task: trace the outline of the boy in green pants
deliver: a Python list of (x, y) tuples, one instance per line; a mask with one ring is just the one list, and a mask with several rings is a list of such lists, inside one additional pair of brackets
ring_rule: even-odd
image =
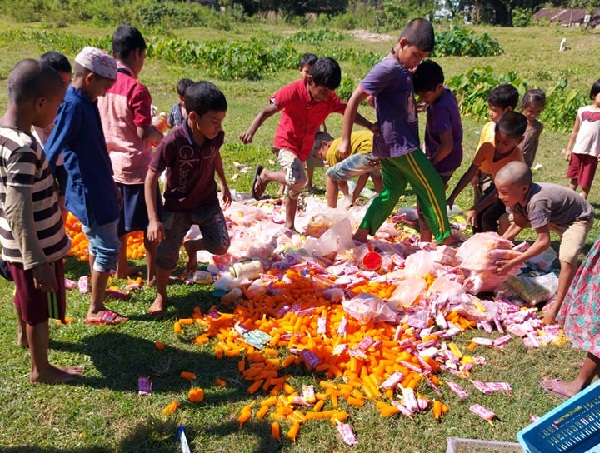
[(452, 241), (450, 225), (447, 216), (443, 183), (439, 175), (420, 148), (418, 133), (416, 103), (414, 99), (411, 70), (430, 54), (434, 46), (434, 34), (432, 24), (424, 19), (414, 19), (402, 31), (400, 38), (390, 54), (374, 67), (354, 91), (348, 103), (343, 122), (342, 140), (338, 148), (341, 154), (349, 155), (352, 126), (359, 104), (370, 95), (374, 96), (379, 134), (375, 135), (373, 145), (373, 155), (381, 160), (383, 179), (383, 191), (374, 199), (353, 238), (365, 243), (369, 234), (373, 235), (394, 209), (408, 182), (416, 193), (423, 215), (437, 242), (446, 244)]

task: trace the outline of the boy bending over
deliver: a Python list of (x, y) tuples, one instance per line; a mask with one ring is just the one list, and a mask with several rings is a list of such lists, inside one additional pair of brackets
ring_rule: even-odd
[[(196, 82), (185, 90), (185, 106), (188, 116), (182, 125), (171, 130), (161, 142), (150, 163), (145, 182), (145, 196), (149, 217), (148, 239), (159, 244), (157, 252), (157, 295), (149, 310), (152, 315), (161, 317), (167, 305), (167, 283), (172, 270), (176, 267), (180, 248), (185, 235), (192, 224), (198, 225), (203, 238), (185, 242), (188, 259), (188, 270), (197, 268), (196, 254), (197, 250), (206, 250), (215, 255), (222, 255), (227, 252), (230, 242), (225, 219), (218, 200), (215, 172), (220, 182), (223, 202), (226, 207), (231, 204), (231, 195), (225, 177), (220, 150), (224, 137), (222, 122), (226, 116), (227, 102), (222, 92), (211, 82)], [(167, 168), (167, 179), (163, 195), (165, 201), (161, 219), (159, 218), (156, 185), (161, 174)]]
[(502, 273), (545, 251), (551, 245), (550, 231), (556, 232), (561, 238), (560, 246), (558, 255), (561, 267), (558, 279), (558, 287), (555, 299), (544, 316), (544, 323), (548, 325), (554, 322), (577, 268), (577, 260), (593, 222), (593, 209), (590, 203), (573, 190), (556, 184), (548, 183), (533, 183), (531, 169), (523, 162), (510, 162), (497, 172), (494, 181), (500, 199), (514, 219), (503, 237), (512, 241), (524, 227), (534, 228), (537, 233), (536, 241), (519, 257), (509, 261), (497, 261), (498, 272)]

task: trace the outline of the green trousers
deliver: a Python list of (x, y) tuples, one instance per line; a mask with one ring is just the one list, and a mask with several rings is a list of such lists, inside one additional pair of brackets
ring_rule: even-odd
[(419, 149), (405, 155), (381, 160), (383, 183), (383, 190), (373, 201), (369, 207), (359, 227), (368, 230), (369, 234), (374, 235), (378, 229), (393, 211), (401, 195), (405, 193), (406, 186), (409, 182), (417, 196), (423, 216), (438, 244), (451, 235), (451, 231), (446, 208), (446, 198), (442, 180), (433, 166), (422, 151)]

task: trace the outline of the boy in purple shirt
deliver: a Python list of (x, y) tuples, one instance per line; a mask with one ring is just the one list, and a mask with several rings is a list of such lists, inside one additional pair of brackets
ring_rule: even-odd
[[(459, 168), (462, 162), (463, 151), (462, 146), (462, 125), (458, 103), (452, 91), (443, 85), (444, 75), (441, 67), (436, 63), (430, 60), (424, 60), (417, 68), (413, 75), (413, 81), (414, 91), (422, 101), (427, 102), (427, 116), (425, 132), (425, 154), (439, 174), (446, 188), (447, 184), (455, 170)], [(421, 241), (431, 241), (432, 235), (421, 215), (420, 216)]]
[(434, 48), (434, 34), (432, 24), (424, 19), (414, 19), (402, 31), (400, 38), (390, 54), (374, 67), (354, 91), (348, 103), (344, 116), (342, 132), (342, 140), (338, 148), (342, 155), (348, 155), (352, 128), (359, 104), (370, 95), (374, 96), (377, 116), (377, 123), (380, 133), (374, 137), (373, 156), (381, 159), (383, 179), (383, 191), (373, 200), (353, 239), (365, 243), (369, 233), (373, 236), (395, 207), (408, 182), (416, 193), (425, 218), (438, 243), (447, 243), (452, 241), (445, 203), (445, 195), (442, 180), (420, 148), (418, 132), (416, 103), (414, 99), (411, 69), (415, 68)]

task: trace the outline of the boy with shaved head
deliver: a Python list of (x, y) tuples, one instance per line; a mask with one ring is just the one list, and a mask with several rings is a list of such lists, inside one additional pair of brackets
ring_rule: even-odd
[(536, 230), (537, 238), (530, 248), (517, 258), (510, 260), (497, 262), (499, 272), (505, 272), (512, 267), (517, 266), (545, 251), (551, 245), (550, 231), (554, 231), (561, 237), (561, 241), (558, 255), (561, 267), (559, 275), (558, 287), (555, 299), (544, 316), (544, 323), (553, 324), (577, 268), (577, 261), (593, 221), (593, 209), (590, 203), (572, 189), (550, 183), (533, 183), (531, 169), (523, 162), (514, 161), (507, 164), (496, 173), (494, 180), (499, 199), (504, 203), (508, 211), (513, 217), (513, 221), (503, 237), (510, 240), (514, 239), (523, 228), (530, 227)]
[(0, 238), (2, 249), (2, 257), (7, 263), (16, 286), (14, 301), (18, 318), (18, 344), (29, 348), (31, 357), (30, 379), (32, 383), (56, 383), (69, 381), (82, 374), (82, 367), (59, 367), (51, 365), (48, 360), (49, 329), (48, 324), (49, 317), (65, 320), (65, 292), (62, 259), (70, 249), (70, 243), (63, 224), (52, 174), (48, 162), (40, 144), (31, 135), (32, 126), (44, 128), (51, 124), (64, 97), (66, 88), (58, 72), (36, 60), (28, 59), (19, 62), (11, 71), (8, 77), (8, 104), (6, 112), (0, 119)]

